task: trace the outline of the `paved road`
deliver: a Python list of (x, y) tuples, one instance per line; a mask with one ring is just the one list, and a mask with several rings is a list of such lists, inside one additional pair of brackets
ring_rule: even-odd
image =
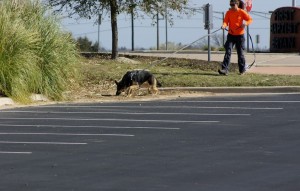
[(272, 191), (281, 190), (298, 191), (300, 187), (300, 131), (299, 124), (300, 98), (299, 94), (282, 94), (278, 95), (209, 97), (180, 99), (165, 101), (116, 103), (74, 104), (42, 106), (10, 109), (0, 111), (0, 190), (21, 191), (67, 191), (71, 190), (86, 191), (151, 191), (155, 190), (164, 191), (231, 191), (235, 190), (252, 191)]

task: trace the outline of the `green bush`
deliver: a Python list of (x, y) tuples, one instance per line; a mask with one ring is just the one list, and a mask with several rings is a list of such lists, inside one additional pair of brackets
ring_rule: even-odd
[(74, 65), (78, 63), (78, 56), (75, 42), (72, 39), (70, 34), (61, 31), (59, 19), (51, 14), (49, 10), (42, 6), (39, 1), (25, 0), (21, 0), (13, 2), (10, 0), (3, 0), (0, 4), (0, 92), (18, 101), (23, 102), (29, 101), (29, 95), (33, 93), (39, 93), (43, 94), (49, 98), (55, 100), (60, 100), (70, 81), (75, 75)]

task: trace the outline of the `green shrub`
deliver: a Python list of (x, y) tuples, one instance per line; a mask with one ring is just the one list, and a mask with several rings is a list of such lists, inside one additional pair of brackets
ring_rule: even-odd
[(62, 32), (60, 28), (59, 21), (55, 16), (51, 15), (49, 10), (42, 6), (39, 1), (25, 0), (20, 0), (14, 3), (10, 0), (3, 0), (0, 4), (0, 91), (7, 96), (11, 97), (18, 101), (24, 102), (29, 101), (29, 95), (33, 93), (41, 93), (53, 100), (60, 100), (70, 81), (75, 75), (74, 65), (78, 62), (76, 45), (69, 34)]

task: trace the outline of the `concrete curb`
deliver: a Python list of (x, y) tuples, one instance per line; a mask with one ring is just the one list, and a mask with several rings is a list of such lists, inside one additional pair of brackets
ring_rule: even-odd
[(1, 106), (14, 105), (15, 104), (13, 100), (10, 98), (4, 97), (0, 97), (0, 108)]
[(176, 90), (181, 91), (199, 91), (215, 93), (242, 93), (240, 94), (247, 93), (300, 93), (300, 86), (272, 86), (270, 87), (173, 87), (161, 88), (158, 90), (163, 91), (172, 91)]
[[(300, 93), (300, 86), (275, 86), (273, 87), (173, 87), (159, 88), (160, 91), (195, 91), (213, 93), (237, 93), (241, 94), (250, 93)], [(8, 106), (15, 105), (15, 102), (10, 98), (4, 97), (0, 97), (0, 107), (4, 106)], [(49, 100), (48, 99), (41, 95), (32, 95), (33, 102), (34, 101), (41, 101), (46, 102)]]
[[(16, 104), (11, 98), (5, 97), (0, 97), (0, 107), (9, 106), (16, 105)], [(30, 97), (33, 102), (37, 102), (41, 101), (45, 102), (49, 101), (46, 97), (40, 94), (32, 94)]]

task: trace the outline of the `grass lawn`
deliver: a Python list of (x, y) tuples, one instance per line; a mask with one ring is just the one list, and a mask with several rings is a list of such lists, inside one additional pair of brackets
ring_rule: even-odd
[(73, 85), (69, 94), (80, 96), (83, 94), (85, 98), (107, 95), (114, 95), (116, 87), (115, 88), (114, 80), (120, 80), (127, 71), (135, 69), (146, 69), (154, 73), (157, 79), (162, 83), (163, 87), (242, 87), (279, 86), (300, 86), (300, 76), (278, 75), (267, 75), (248, 73), (244, 75), (239, 75), (236, 64), (231, 64), (230, 74), (227, 76), (220, 76), (217, 72), (220, 63), (214, 62), (210, 62), (198, 60), (176, 59), (170, 58), (162, 62), (156, 62), (157, 58), (134, 57), (130, 58), (121, 58), (115, 61), (104, 58), (82, 58), (81, 63), (77, 68), (79, 72), (78, 85)]
[(163, 85), (165, 87), (175, 87), (179, 86), (186, 87), (219, 87), (230, 86), (234, 87), (239, 86), (300, 86), (300, 76), (282, 75), (270, 75), (247, 73), (244, 75), (239, 75), (237, 68), (237, 64), (231, 64), (231, 70), (228, 76), (220, 76), (217, 72), (220, 63), (214, 62), (207, 63), (209, 62), (198, 60), (176, 59), (171, 59), (166, 60), (161, 63), (155, 62), (155, 59), (136, 57), (138, 58), (125, 59), (121, 59), (114, 61), (108, 59), (94, 58), (90, 59), (82, 58), (79, 70), (82, 76), (80, 80), (81, 85), (84, 85), (85, 83), (94, 84), (113, 82), (115, 79), (119, 80), (127, 71), (135, 69), (146, 69), (151, 71)]

